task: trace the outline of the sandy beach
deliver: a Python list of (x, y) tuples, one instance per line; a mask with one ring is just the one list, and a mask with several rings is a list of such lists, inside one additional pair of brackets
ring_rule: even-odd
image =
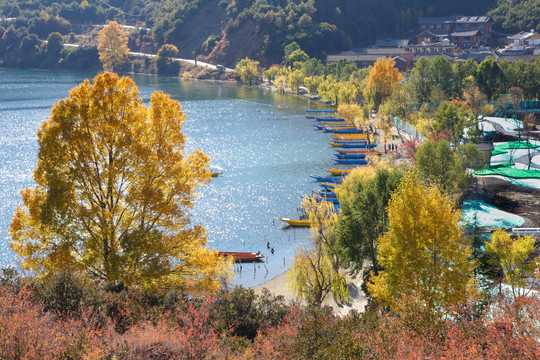
[[(331, 295), (330, 294), (324, 304), (332, 307), (336, 315), (345, 315), (353, 309), (362, 313), (368, 302), (367, 298), (363, 293), (361, 289), (362, 283), (363, 281), (360, 273), (356, 278), (348, 277), (349, 287), (350, 303), (346, 304), (336, 304)], [(264, 288), (268, 289), (272, 294), (277, 296), (280, 295), (284, 297), (287, 302), (298, 300), (288, 286), (287, 281), (287, 270), (281, 274), (273, 278), (262, 284), (253, 287), (256, 294), (260, 294)]]

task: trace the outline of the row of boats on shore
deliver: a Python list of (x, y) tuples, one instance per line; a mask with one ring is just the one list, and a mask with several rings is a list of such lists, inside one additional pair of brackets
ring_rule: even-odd
[[(369, 141), (366, 134), (361, 129), (357, 129), (352, 123), (348, 122), (343, 118), (338, 118), (331, 116), (315, 116), (307, 115), (307, 119), (313, 119), (317, 122), (313, 125), (318, 129), (331, 134), (329, 145), (336, 148), (333, 159), (337, 164), (354, 165), (363, 165), (368, 163), (367, 159), (367, 155), (381, 153), (373, 149), (378, 145)], [(334, 168), (326, 170), (330, 176), (323, 176), (309, 175), (320, 183), (322, 190), (312, 192), (316, 201), (326, 201), (334, 204), (334, 208), (339, 212), (339, 201), (334, 190), (337, 185), (339, 185), (352, 169), (348, 168), (344, 169)], [(310, 227), (312, 222), (308, 219), (302, 219), (281, 218), (280, 220), (293, 227)], [(306, 109), (305, 111), (310, 114), (321, 113), (333, 113), (335, 110), (316, 110)]]

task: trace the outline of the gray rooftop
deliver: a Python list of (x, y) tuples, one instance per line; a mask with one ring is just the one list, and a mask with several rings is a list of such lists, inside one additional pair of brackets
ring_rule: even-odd
[(469, 37), (474, 36), (480, 33), (480, 31), (478, 30), (473, 30), (469, 31), (456, 31), (451, 33), (450, 36), (455, 37)]
[(455, 22), (458, 23), (483, 23), (488, 22), (492, 20), (490, 16), (460, 16), (456, 18)]

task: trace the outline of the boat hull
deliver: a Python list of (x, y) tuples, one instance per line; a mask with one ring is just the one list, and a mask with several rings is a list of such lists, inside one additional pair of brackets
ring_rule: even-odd
[(366, 159), (334, 159), (335, 162), (341, 164), (366, 164), (368, 163)]
[(343, 181), (343, 177), (341, 176), (325, 177), (319, 176), (311, 175), (309, 176), (321, 182), (334, 183), (338, 184), (342, 182)]
[(309, 220), (292, 219), (286, 218), (280, 218), (280, 220), (288, 224), (289, 226), (294, 227), (310, 227), (311, 225), (311, 221)]
[(261, 261), (265, 257), (259, 252), (229, 252), (221, 251), (217, 253), (221, 256), (234, 258), (233, 259), (233, 261), (237, 263), (253, 262), (257, 262)]
[(371, 154), (376, 155), (380, 155), (381, 153), (382, 152), (372, 150), (364, 149), (337, 149), (333, 150), (340, 154), (367, 154), (367, 155)]

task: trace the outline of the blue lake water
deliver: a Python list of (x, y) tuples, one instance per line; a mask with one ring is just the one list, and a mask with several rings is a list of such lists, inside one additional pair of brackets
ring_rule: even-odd
[[(316, 108), (322, 105), (303, 98), (224, 83), (203, 82), (145, 76), (134, 76), (144, 101), (148, 101), (152, 91), (161, 90), (180, 101), (187, 116), (183, 132), (188, 136), (186, 150), (197, 148), (210, 155), (212, 168), (224, 172), (201, 191), (193, 212), (193, 223), (202, 224), (206, 229), (210, 247), (225, 251), (262, 251), (267, 261), (259, 264), (244, 264), (241, 271), (237, 266), (237, 276), (233, 283), (251, 286), (261, 283), (281, 273), (289, 267), (296, 248), (309, 242), (309, 230), (285, 228), (279, 217), (299, 217), (297, 210), (302, 197), (318, 187), (308, 174), (326, 175), (325, 169), (333, 167), (332, 150), (327, 143), (329, 135), (314, 130), (312, 121), (305, 118), (304, 107)], [(16, 206), (20, 204), (20, 190), (33, 184), (32, 172), (36, 164), (37, 153), (36, 132), (42, 122), (49, 116), (51, 106), (60, 99), (68, 96), (68, 90), (96, 74), (85, 73), (33, 71), (0, 69), (0, 267), (17, 266), (19, 260), (9, 246), (8, 228)], [(268, 241), (274, 250), (273, 255), (267, 247)]]

